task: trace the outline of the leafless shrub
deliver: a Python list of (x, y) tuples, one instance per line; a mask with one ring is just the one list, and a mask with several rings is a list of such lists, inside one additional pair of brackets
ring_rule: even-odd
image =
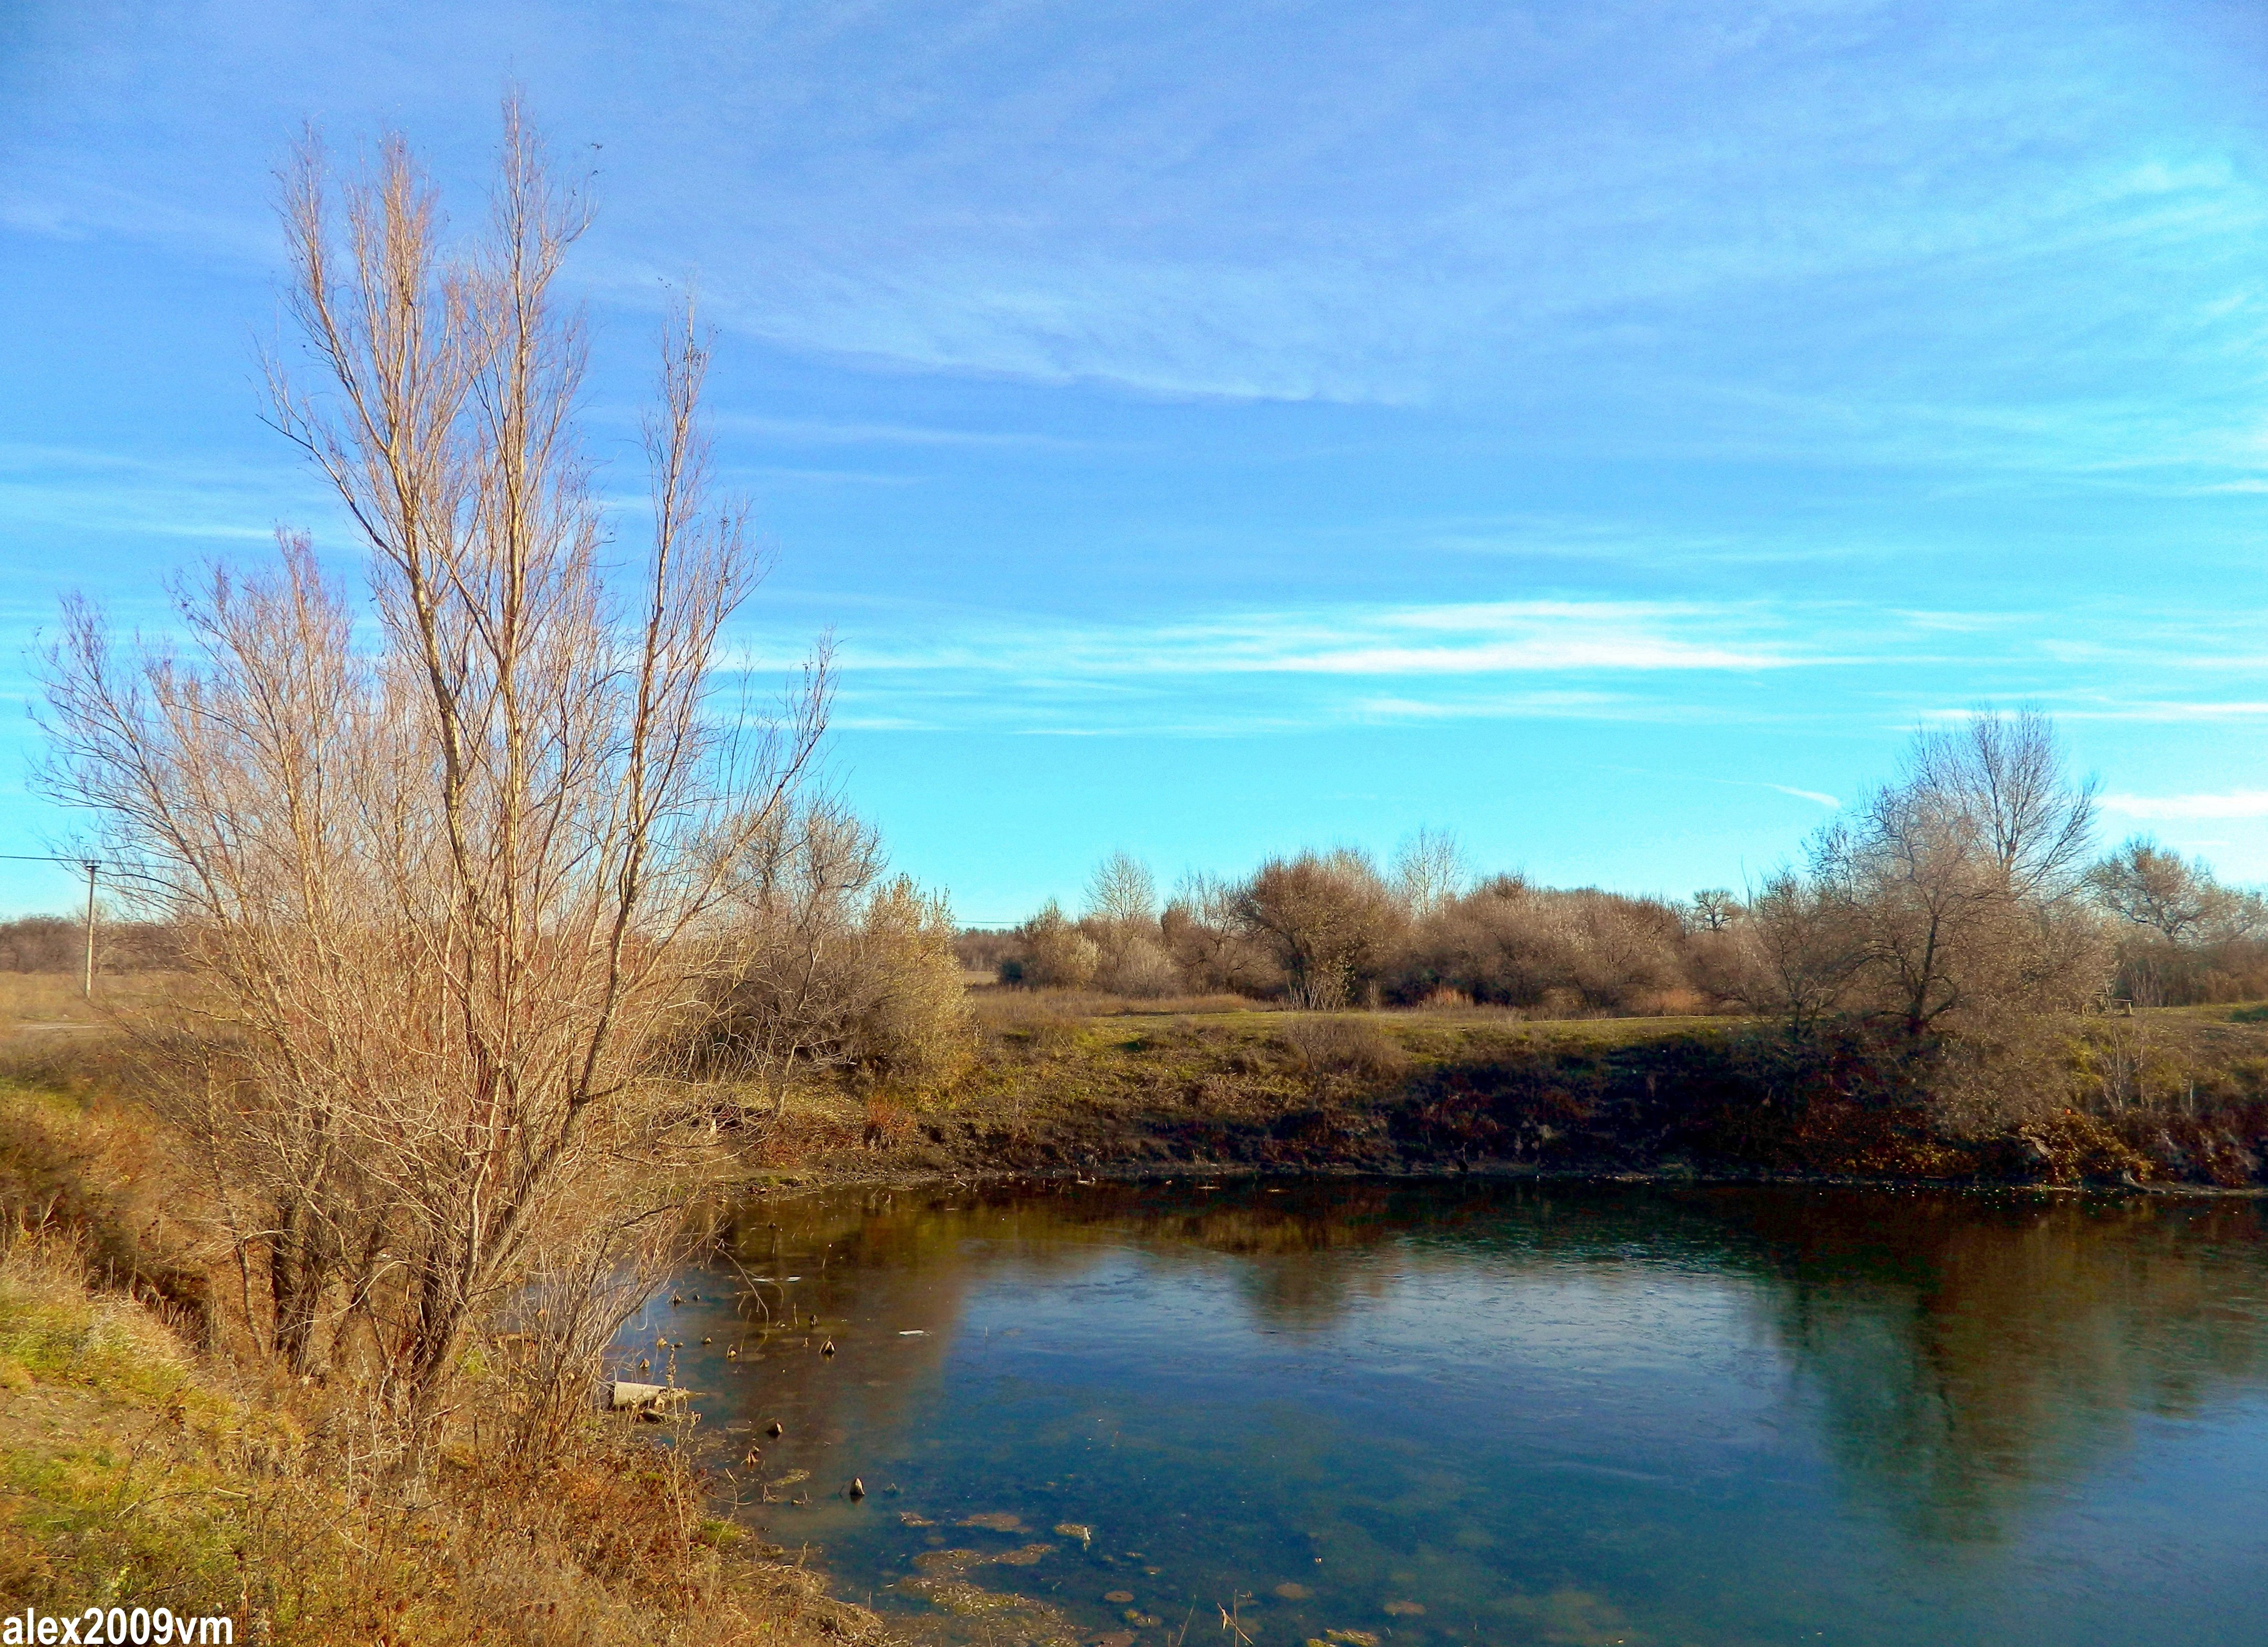
[(1036, 988), (1085, 989), (1094, 982), (1102, 955), (1094, 940), (1065, 917), (1056, 901), (1051, 900), (1018, 931), (1018, 956), (1003, 965), (1002, 982)]
[(1867, 957), (1867, 935), (1851, 904), (1796, 871), (1786, 871), (1771, 877), (1749, 901), (1746, 919), (1729, 930), (1730, 942), (1713, 943), (1703, 951), (1715, 986), (1758, 1013), (1781, 1018), (1799, 1039), (1843, 1006)]
[(1367, 1084), (1399, 1079), (1407, 1071), (1410, 1058), (1403, 1045), (1376, 1025), (1359, 1018), (1301, 1014), (1285, 1017), (1277, 1033), (1278, 1040), (1293, 1053), (1303, 1068), (1314, 1076), (1347, 1075)]
[(869, 1076), (903, 1086), (926, 1088), (944, 1084), (961, 1071), (969, 1057), (969, 1009), (951, 944), (954, 926), (945, 895), (924, 893), (909, 878), (899, 875), (873, 893), (862, 915), (859, 959), (871, 982), (866, 1006), (856, 1022), (858, 1064)]
[(1359, 852), (1343, 850), (1269, 860), (1236, 892), (1232, 907), (1241, 928), (1269, 946), (1285, 978), (1286, 996), (1294, 1006), (1324, 1011), (1344, 1006), (1372, 987), (1407, 917), (1373, 863)]
[(1487, 1004), (1604, 1013), (1654, 1010), (1688, 982), (1681, 924), (1675, 911), (1660, 902), (1587, 889), (1558, 891), (1534, 887), (1516, 875), (1494, 877), (1465, 898), (1451, 901), (1412, 930), (1389, 974), (1389, 991), (1396, 1001), (1420, 1002), (1445, 991)]
[(1280, 985), (1281, 971), (1267, 947), (1246, 930), (1237, 916), (1237, 887), (1217, 877), (1192, 873), (1182, 879), (1160, 918), (1161, 942), (1177, 967), (1185, 988), (1257, 996), (1269, 993)]
[(726, 900), (717, 915), (703, 991), (707, 1009), (695, 1041), (703, 1068), (755, 1080), (777, 1118), (795, 1080), (810, 1070), (838, 1067), (856, 1057), (851, 1025), (865, 1008), (872, 984), (858, 961), (859, 905), (881, 871), (881, 856), (876, 834), (837, 804), (814, 799), (799, 806), (780, 808), (746, 839), (726, 872)]
[(276, 566), (242, 580), (223, 570), (175, 592), (187, 647), (117, 646), (94, 608), (75, 601), (47, 671), (52, 792), (92, 812), (153, 914), (182, 931), (198, 989), (144, 1040), (170, 1070), (168, 1112), (200, 1145), (247, 1296), (263, 1282), (267, 1342), (296, 1371), (356, 1334), (374, 1353), (380, 1403), (423, 1438), (445, 1410), (466, 1335), (526, 1283), (628, 1212), (605, 1195), (608, 1165), (652, 1150), (682, 1124), (674, 1089), (649, 1073), (682, 1032), (684, 973), (743, 845), (792, 803), (826, 713), (823, 664), (793, 693), (782, 721), (711, 713), (716, 640), (756, 573), (739, 506), (711, 503), (699, 402), (707, 349), (686, 320), (663, 345), (659, 408), (646, 426), (653, 533), (633, 587), (618, 595), (600, 570), (607, 529), (574, 422), (585, 355), (580, 319), (557, 304), (553, 283), (587, 216), (511, 107), (487, 232), (462, 254), (443, 250), (435, 195), (398, 138), (381, 143), (372, 173), (341, 183), (311, 142), (289, 175), (283, 216), (294, 276), (285, 299), (322, 392), (271, 369), (273, 418), (330, 481), (371, 552), (371, 636), (303, 539), (286, 538)]
[(777, 1121), (796, 1085), (839, 1070), (915, 1086), (932, 1085), (956, 1072), (967, 1056), (968, 1011), (948, 905), (902, 876), (877, 884), (882, 859), (874, 833), (833, 802), (813, 802), (758, 834), (735, 874), (730, 907), (718, 925), (704, 988), (709, 1009), (696, 1037), (700, 1064), (710, 1072), (755, 1081)]

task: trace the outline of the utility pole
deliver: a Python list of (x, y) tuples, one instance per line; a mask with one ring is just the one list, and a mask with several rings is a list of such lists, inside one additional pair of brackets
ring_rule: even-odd
[(96, 879), (99, 865), (96, 860), (85, 860), (83, 864), (87, 879), (84, 992), (85, 998), (91, 1002), (95, 959)]

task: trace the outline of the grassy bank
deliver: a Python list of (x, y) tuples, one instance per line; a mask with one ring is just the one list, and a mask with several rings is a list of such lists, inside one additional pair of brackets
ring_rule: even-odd
[(2025, 1062), (1997, 1077), (2007, 1101), (1949, 1112), (1950, 1068), (1938, 1052), (1847, 1027), (1793, 1041), (1778, 1026), (1749, 1018), (1664, 1018), (1530, 1022), (1489, 1011), (1311, 1014), (1243, 1011), (1094, 1011), (1028, 995), (988, 1001), (975, 1066), (951, 1088), (917, 1099), (813, 1099), (753, 1145), (770, 1165), (847, 1172), (1130, 1171), (1224, 1168), (1398, 1172), (1489, 1170), (2256, 1187), (2268, 1153), (2268, 1015), (2243, 1009), (2201, 1008), (2033, 1025)]
[(711, 1516), (705, 1484), (654, 1431), (594, 1413), (561, 1455), (534, 1469), (515, 1467), (481, 1422), (496, 1390), (473, 1366), (438, 1466), (415, 1490), (369, 1466), (367, 1420), (345, 1388), (282, 1379), (245, 1352), (229, 1316), (229, 1283), (189, 1236), (196, 1187), (145, 1115), (107, 1082), (99, 1046), (26, 1051), (17, 1046), (17, 1076), (0, 1086), (0, 1598), (56, 1613), (114, 1603), (232, 1618), (239, 1643), (745, 1643), (791, 1647), (880, 1639), (873, 1617), (828, 1599), (817, 1575)]

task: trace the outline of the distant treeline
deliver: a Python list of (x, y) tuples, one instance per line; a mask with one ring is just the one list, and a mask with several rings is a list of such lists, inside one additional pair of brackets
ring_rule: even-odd
[[(78, 973), (85, 963), (86, 929), (84, 920), (54, 915), (32, 915), (0, 923), (0, 973)], [(106, 922), (97, 919), (97, 968), (106, 972), (165, 970), (178, 966), (181, 949), (176, 932), (167, 925), (146, 922)]]
[(2092, 786), (2070, 780), (2049, 721), (2029, 712), (1918, 736), (1897, 776), (1815, 834), (1798, 861), (1744, 892), (1708, 888), (1683, 900), (1539, 886), (1518, 874), (1474, 875), (1450, 836), (1424, 831), (1388, 864), (1346, 848), (1270, 858), (1241, 879), (1189, 876), (1162, 900), (1147, 866), (1122, 852), (1098, 867), (1076, 915), (1052, 901), (1013, 932), (962, 932), (956, 946), (963, 965), (1024, 988), (1093, 989), (1135, 998), (1227, 992), (1302, 1007), (1491, 1004), (1548, 1016), (1758, 1011), (1797, 1022), (1856, 1013), (1920, 1033), (2012, 1008), (2072, 1010), (2120, 1000), (2156, 1006), (2254, 999), (2268, 994), (2268, 901), (2218, 882), (2206, 867), (2140, 836), (2095, 857)]

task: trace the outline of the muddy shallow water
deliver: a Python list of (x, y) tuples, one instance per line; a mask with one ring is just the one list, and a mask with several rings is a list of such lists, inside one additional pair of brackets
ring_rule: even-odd
[(1789, 1189), (1334, 1181), (838, 1192), (750, 1207), (711, 1268), (681, 1275), (625, 1340), (681, 1339), (679, 1380), (701, 1393), (694, 1437), (760, 1536), (812, 1552), (841, 1593), (930, 1638), (1172, 1647), (1178, 1637), (1236, 1646), (1223, 1615), (1260, 1647), (1469, 1643), (2258, 1643), (2268, 1629), (2268, 1210), (2259, 1204)]

